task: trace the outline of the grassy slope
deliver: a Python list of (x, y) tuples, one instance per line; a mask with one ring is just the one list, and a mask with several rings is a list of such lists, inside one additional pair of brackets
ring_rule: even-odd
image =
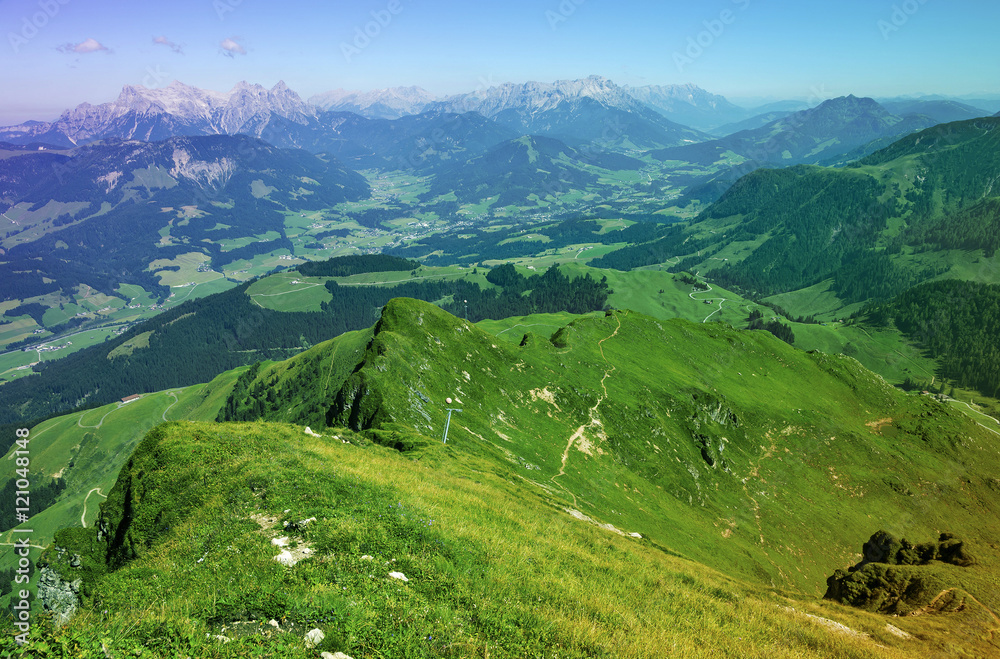
[[(525, 647), (574, 655), (644, 656), (670, 646), (683, 656), (897, 656), (866, 641), (845, 641), (778, 605), (833, 617), (913, 656), (926, 656), (960, 631), (966, 647), (990, 650), (980, 638), (984, 612), (977, 607), (943, 618), (892, 621), (925, 640), (905, 643), (886, 633), (884, 619), (815, 600), (833, 569), (856, 562), (861, 542), (879, 527), (918, 541), (948, 529), (972, 541), (981, 565), (942, 576), (996, 611), (995, 484), (998, 438), (926, 399), (903, 396), (846, 359), (801, 353), (765, 335), (623, 313), (576, 320), (553, 344), (536, 337), (520, 348), (498, 340), (424, 303), (391, 304), (358, 373), (352, 374), (373, 333), (355, 332), (260, 371), (278, 392), (303, 373), (325, 373), (334, 388), (363, 374), (385, 424), (419, 448), (403, 454), (371, 445), (365, 448), (306, 437), (297, 425), (167, 425), (138, 452), (131, 474), (157, 473), (134, 535), (140, 558), (98, 586), (95, 603), (116, 613), (101, 621), (83, 615), (66, 635), (86, 645), (99, 635), (127, 647), (130, 639), (160, 635), (177, 643), (202, 643), (207, 623), (283, 615), (303, 626), (322, 625), (341, 647), (358, 654), (449, 656), (523, 656)], [(286, 574), (272, 562), (268, 538), (278, 534), (247, 521), (256, 513), (294, 520), (316, 515), (321, 523), (303, 535), (321, 555)], [(191, 391), (167, 416), (211, 418), (223, 401)], [(446, 446), (437, 444), (447, 395), (461, 400)], [(321, 395), (283, 414), (290, 419), (313, 412), (336, 397), (325, 384)], [(125, 481), (120, 481), (103, 513), (109, 525), (124, 505)], [(644, 538), (626, 538), (568, 515), (570, 509)], [(379, 576), (390, 560), (414, 581), (402, 587)], [(203, 656), (240, 656), (242, 645), (195, 648)], [(364, 446), (364, 437), (339, 428), (337, 435)], [(87, 412), (87, 424), (107, 413)], [(172, 518), (167, 532), (157, 515)]]
[[(33, 529), (32, 543), (43, 546), (51, 542), (54, 534), (60, 528), (81, 525), (85, 500), (87, 504), (85, 522), (92, 524), (97, 515), (98, 505), (113, 486), (120, 470), (147, 431), (163, 421), (177, 419), (213, 421), (240, 371), (232, 371), (223, 374), (207, 384), (145, 395), (140, 399), (124, 405), (116, 403), (84, 412), (49, 419), (30, 430), (31, 469), (49, 476), (61, 475), (67, 482), (67, 488), (53, 506), (32, 517), (22, 526)], [(0, 534), (0, 569), (10, 568), (16, 559), (9, 547), (2, 544), (15, 541), (11, 530)], [(0, 462), (0, 482), (15, 477), (14, 446)]]
[[(145, 502), (130, 524), (128, 537), (139, 556), (90, 591), (96, 607), (108, 614), (82, 613), (52, 642), (73, 653), (105, 646), (115, 654), (140, 640), (160, 656), (238, 657), (251, 656), (316, 657), (300, 645), (303, 632), (317, 626), (328, 635), (321, 650), (345, 650), (352, 656), (420, 657), (657, 656), (666, 651), (682, 656), (775, 657), (901, 657), (925, 644), (894, 639), (881, 618), (836, 607), (788, 600), (661, 550), (652, 541), (623, 537), (570, 517), (524, 480), (458, 446), (433, 445), (407, 455), (369, 444), (365, 447), (306, 436), (299, 427), (260, 423), (232, 425), (166, 425), (146, 439), (103, 511), (112, 529), (129, 497), (125, 484), (141, 489)], [(285, 535), (314, 550), (314, 557), (288, 569), (275, 564), (271, 538)], [(875, 641), (841, 637), (784, 606), (835, 617), (873, 636)], [(240, 628), (233, 622), (277, 618), (290, 634), (254, 635), (261, 621)], [(298, 532), (281, 531), (282, 523), (315, 516), (318, 521)], [(234, 639), (225, 645), (206, 636), (221, 632)], [(390, 571), (403, 572), (406, 583), (387, 578)], [(341, 429), (338, 435), (361, 443), (364, 439)], [(168, 533), (155, 528), (162, 520), (171, 524)]]

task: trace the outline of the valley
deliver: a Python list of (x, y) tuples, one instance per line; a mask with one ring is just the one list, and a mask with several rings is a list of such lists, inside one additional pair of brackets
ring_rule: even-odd
[[(0, 648), (33, 656), (333, 656), (551, 656), (914, 657), (997, 655), (999, 421), (997, 126), (980, 102), (844, 97), (743, 108), (691, 85), (635, 87), (594, 76), (550, 83), (507, 83), (441, 98), (415, 88), (356, 94), (339, 90), (304, 101), (283, 82), (270, 89), (243, 82), (224, 94), (175, 83), (154, 89), (129, 84), (113, 103), (79, 105), (56, 120), (0, 128), (0, 291), (0, 484), (13, 493), (29, 477), (34, 506), (24, 521), (3, 501), (0, 573), (14, 577), (20, 526), (29, 526), (35, 551), (31, 643), (19, 648), (4, 628)], [(326, 635), (316, 648), (302, 643), (311, 628)], [(18, 457), (30, 435), (30, 473)], [(15, 604), (4, 577), (0, 606)]]

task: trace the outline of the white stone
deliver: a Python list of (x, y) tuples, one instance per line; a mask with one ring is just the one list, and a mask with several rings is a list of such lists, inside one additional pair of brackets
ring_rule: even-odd
[(292, 553), (287, 550), (285, 550), (278, 555), (273, 558), (283, 565), (291, 567), (297, 563), (297, 560)]
[(388, 576), (391, 578), (407, 582), (410, 580), (402, 573), (400, 572), (390, 572)]
[(272, 626), (272, 627), (280, 629), (280, 625), (277, 620), (273, 619), (269, 620), (268, 625)]
[(322, 652), (320, 656), (323, 659), (352, 659), (350, 656), (342, 652), (337, 652), (332, 654), (328, 652)]
[(370, 561), (374, 559), (373, 556), (367, 555), (363, 555), (360, 560)]
[(305, 644), (307, 648), (314, 648), (320, 644), (325, 638), (325, 634), (319, 629), (313, 629), (306, 634), (304, 638)]
[(640, 539), (642, 538), (641, 534), (632, 532), (634, 533), (630, 533), (630, 536), (634, 538)]
[(286, 547), (289, 543), (289, 539), (286, 537), (280, 537), (278, 538), (274, 538), (271, 540), (271, 544), (278, 547)]

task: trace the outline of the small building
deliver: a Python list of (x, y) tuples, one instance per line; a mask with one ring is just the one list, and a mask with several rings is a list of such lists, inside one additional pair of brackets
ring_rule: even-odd
[(122, 398), (121, 401), (122, 404), (126, 404), (139, 399), (141, 397), (139, 394), (135, 394)]

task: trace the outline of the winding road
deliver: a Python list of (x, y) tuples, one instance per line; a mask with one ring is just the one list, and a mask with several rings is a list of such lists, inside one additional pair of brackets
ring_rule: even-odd
[(87, 505), (89, 498), (92, 493), (97, 492), (98, 495), (107, 499), (107, 495), (103, 494), (100, 487), (95, 487), (90, 490), (87, 494), (85, 498), (83, 507), (83, 511), (81, 515), (81, 524), (83, 528), (87, 528), (85, 519), (87, 512)]
[[(724, 302), (727, 301), (731, 301), (727, 298), (720, 298), (716, 297), (710, 298), (694, 298), (696, 291), (692, 291), (689, 295), (690, 299), (703, 302), (706, 301), (719, 301), (719, 307), (714, 311), (703, 319), (702, 323), (707, 323), (710, 318), (716, 314), (722, 311)], [(707, 290), (697, 292), (710, 292), (713, 290), (710, 284), (704, 282), (704, 286), (708, 286)]]

